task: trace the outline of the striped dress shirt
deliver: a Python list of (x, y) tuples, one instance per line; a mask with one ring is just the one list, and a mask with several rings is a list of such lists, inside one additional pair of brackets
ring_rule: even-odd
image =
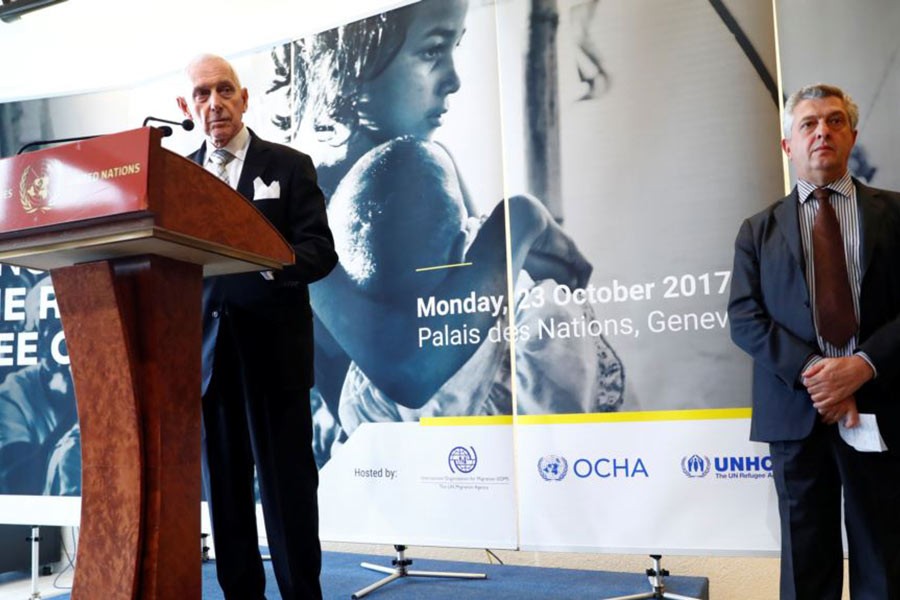
[[(859, 301), (861, 284), (860, 253), (860, 236), (859, 215), (856, 190), (849, 172), (841, 178), (825, 186), (830, 191), (830, 201), (835, 211), (840, 227), (843, 240), (844, 251), (855, 314), (860, 323), (860, 314)], [(814, 272), (814, 258), (812, 236), (814, 222), (820, 203), (814, 198), (813, 191), (818, 187), (804, 180), (798, 180), (797, 189), (799, 204), (799, 218), (806, 271), (805, 275), (809, 291), (814, 320), (817, 324)], [(819, 333), (816, 325), (818, 343), (824, 357), (850, 356), (854, 354), (858, 340), (855, 334), (844, 347), (836, 347), (824, 340)], [(863, 352), (856, 352), (863, 358), (874, 368), (871, 360)]]

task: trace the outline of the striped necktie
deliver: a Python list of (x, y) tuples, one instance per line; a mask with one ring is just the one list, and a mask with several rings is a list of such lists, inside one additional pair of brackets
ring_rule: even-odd
[(228, 174), (228, 164), (236, 157), (224, 148), (220, 148), (215, 150), (210, 154), (209, 159), (215, 167), (214, 174), (225, 183), (231, 187), (231, 183)]

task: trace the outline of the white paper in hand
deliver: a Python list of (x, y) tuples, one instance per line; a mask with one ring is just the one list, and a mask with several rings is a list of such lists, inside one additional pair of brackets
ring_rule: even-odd
[(848, 428), (844, 425), (843, 419), (839, 424), (839, 432), (843, 440), (852, 447), (861, 452), (882, 452), (888, 450), (880, 434), (875, 414), (865, 414), (861, 413), (859, 416), (860, 422), (856, 427)]

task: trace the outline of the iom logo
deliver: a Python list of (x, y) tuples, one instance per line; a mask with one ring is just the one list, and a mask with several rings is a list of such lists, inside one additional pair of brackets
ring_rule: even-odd
[(681, 463), (682, 470), (685, 476), (692, 478), (700, 478), (704, 477), (710, 472), (711, 462), (708, 457), (694, 454), (694, 455), (683, 457)]
[(477, 467), (477, 456), (473, 447), (466, 448), (459, 446), (454, 448), (449, 452), (448, 461), (451, 472), (455, 473), (459, 472), (465, 474), (470, 473)]
[(547, 455), (539, 459), (538, 464), (538, 470), (541, 477), (547, 481), (560, 481), (565, 478), (568, 471), (568, 462), (564, 457), (553, 455)]

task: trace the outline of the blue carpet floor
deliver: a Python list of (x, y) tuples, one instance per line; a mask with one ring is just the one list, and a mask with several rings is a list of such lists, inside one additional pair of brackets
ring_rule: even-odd
[[(599, 600), (612, 597), (653, 592), (647, 577), (642, 573), (624, 573), (456, 562), (425, 559), (417, 559), (411, 554), (414, 561), (410, 569), (419, 570), (483, 573), (487, 574), (486, 580), (460, 580), (436, 578), (404, 577), (366, 595), (366, 600), (398, 600), (402, 599), (455, 600), (479, 599), (502, 600), (571, 600), (584, 599)], [(322, 585), (325, 600), (348, 600), (353, 593), (382, 578), (383, 574), (359, 567), (363, 561), (391, 567), (392, 556), (379, 557), (346, 553), (324, 552), (323, 557)], [(666, 591), (681, 595), (709, 600), (708, 579), (699, 577), (669, 576), (665, 579)], [(203, 600), (221, 600), (222, 596), (215, 579), (215, 566), (213, 562), (203, 564)], [(267, 560), (267, 599), (280, 600), (271, 564)]]

